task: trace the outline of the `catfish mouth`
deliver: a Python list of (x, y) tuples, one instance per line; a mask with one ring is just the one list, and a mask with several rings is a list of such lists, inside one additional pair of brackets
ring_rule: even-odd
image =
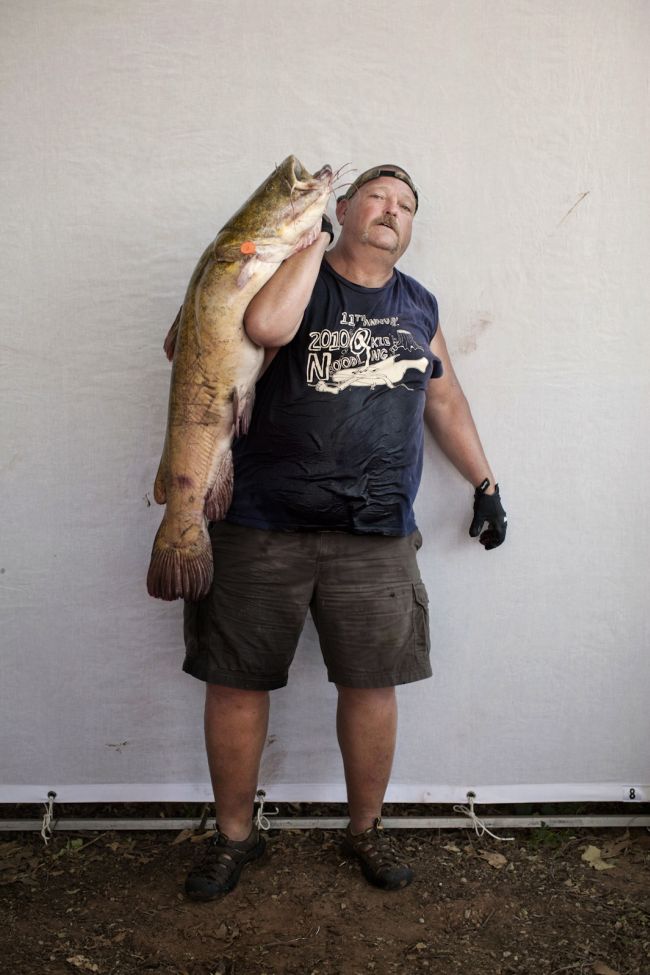
[(305, 169), (298, 159), (293, 157), (291, 167), (291, 179), (294, 189), (308, 190), (320, 187), (324, 182), (331, 183), (333, 171), (329, 164), (325, 164), (319, 171), (312, 175)]
[(325, 164), (318, 172), (314, 174), (313, 179), (315, 180), (322, 181), (326, 179), (331, 180), (333, 175), (333, 170), (329, 164)]
[(290, 223), (294, 223), (298, 219), (307, 220), (313, 208), (323, 207), (326, 199), (332, 191), (333, 170), (329, 164), (325, 165), (314, 174), (310, 174), (296, 157), (290, 157), (290, 164), (289, 171), (285, 177), (287, 184), (290, 188), (289, 198), (287, 202), (286, 215)]

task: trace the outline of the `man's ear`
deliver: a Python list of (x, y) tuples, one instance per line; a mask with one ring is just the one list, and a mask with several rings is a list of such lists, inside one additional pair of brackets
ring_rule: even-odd
[(350, 201), (343, 199), (338, 201), (336, 207), (336, 216), (339, 223), (342, 226), (344, 222), (344, 219), (347, 208)]

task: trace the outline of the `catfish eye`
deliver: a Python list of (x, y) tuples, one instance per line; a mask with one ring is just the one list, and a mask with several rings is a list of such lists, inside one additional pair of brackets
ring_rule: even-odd
[(304, 173), (303, 167), (300, 162), (296, 160), (294, 167), (294, 176), (297, 181), (301, 181), (303, 177)]

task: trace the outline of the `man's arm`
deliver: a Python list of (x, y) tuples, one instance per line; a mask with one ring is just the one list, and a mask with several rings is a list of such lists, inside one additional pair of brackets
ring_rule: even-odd
[[(468, 403), (461, 388), (451, 363), (442, 332), (439, 328), (430, 346), (433, 353), (442, 361), (444, 372), (440, 378), (429, 380), (425, 405), (425, 421), (441, 449), (463, 476), (475, 487), (474, 500), (474, 515), (469, 531), (472, 537), (480, 536), (479, 540), (486, 550), (498, 547), (506, 538), (507, 518), (502, 506), (494, 476), (487, 461)], [(487, 530), (482, 530), (487, 522)]]
[(324, 253), (331, 239), (327, 231), (318, 231), (315, 240), (284, 261), (269, 280), (250, 302), (244, 315), (244, 327), (250, 339), (258, 345), (269, 348), (285, 345), (294, 337), (300, 325), (316, 281)]
[(430, 380), (427, 389), (424, 418), (428, 427), (441, 449), (458, 471), (475, 487), (487, 479), (490, 483), (485, 493), (493, 494), (495, 485), (495, 479), (487, 460), (467, 401), (453, 368), (441, 329), (439, 327), (430, 345), (431, 351), (442, 361), (444, 373), (440, 378)]

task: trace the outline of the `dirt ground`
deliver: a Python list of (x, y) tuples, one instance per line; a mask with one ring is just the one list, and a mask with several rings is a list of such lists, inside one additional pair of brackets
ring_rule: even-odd
[[(202, 855), (202, 840), (169, 832), (56, 833), (46, 847), (38, 833), (0, 833), (0, 971), (9, 975), (136, 975), (391, 975), (395, 973), (490, 975), (650, 975), (650, 833), (646, 830), (558, 830), (500, 830), (516, 840), (502, 843), (469, 830), (394, 830), (392, 834), (416, 870), (416, 881), (406, 890), (385, 893), (367, 885), (357, 865), (341, 853), (339, 831), (270, 831), (265, 858), (247, 867), (236, 890), (219, 901), (200, 905), (186, 900), (181, 887), (191, 864)], [(404, 816), (404, 806), (385, 813)], [(300, 815), (316, 814), (309, 806)]]

